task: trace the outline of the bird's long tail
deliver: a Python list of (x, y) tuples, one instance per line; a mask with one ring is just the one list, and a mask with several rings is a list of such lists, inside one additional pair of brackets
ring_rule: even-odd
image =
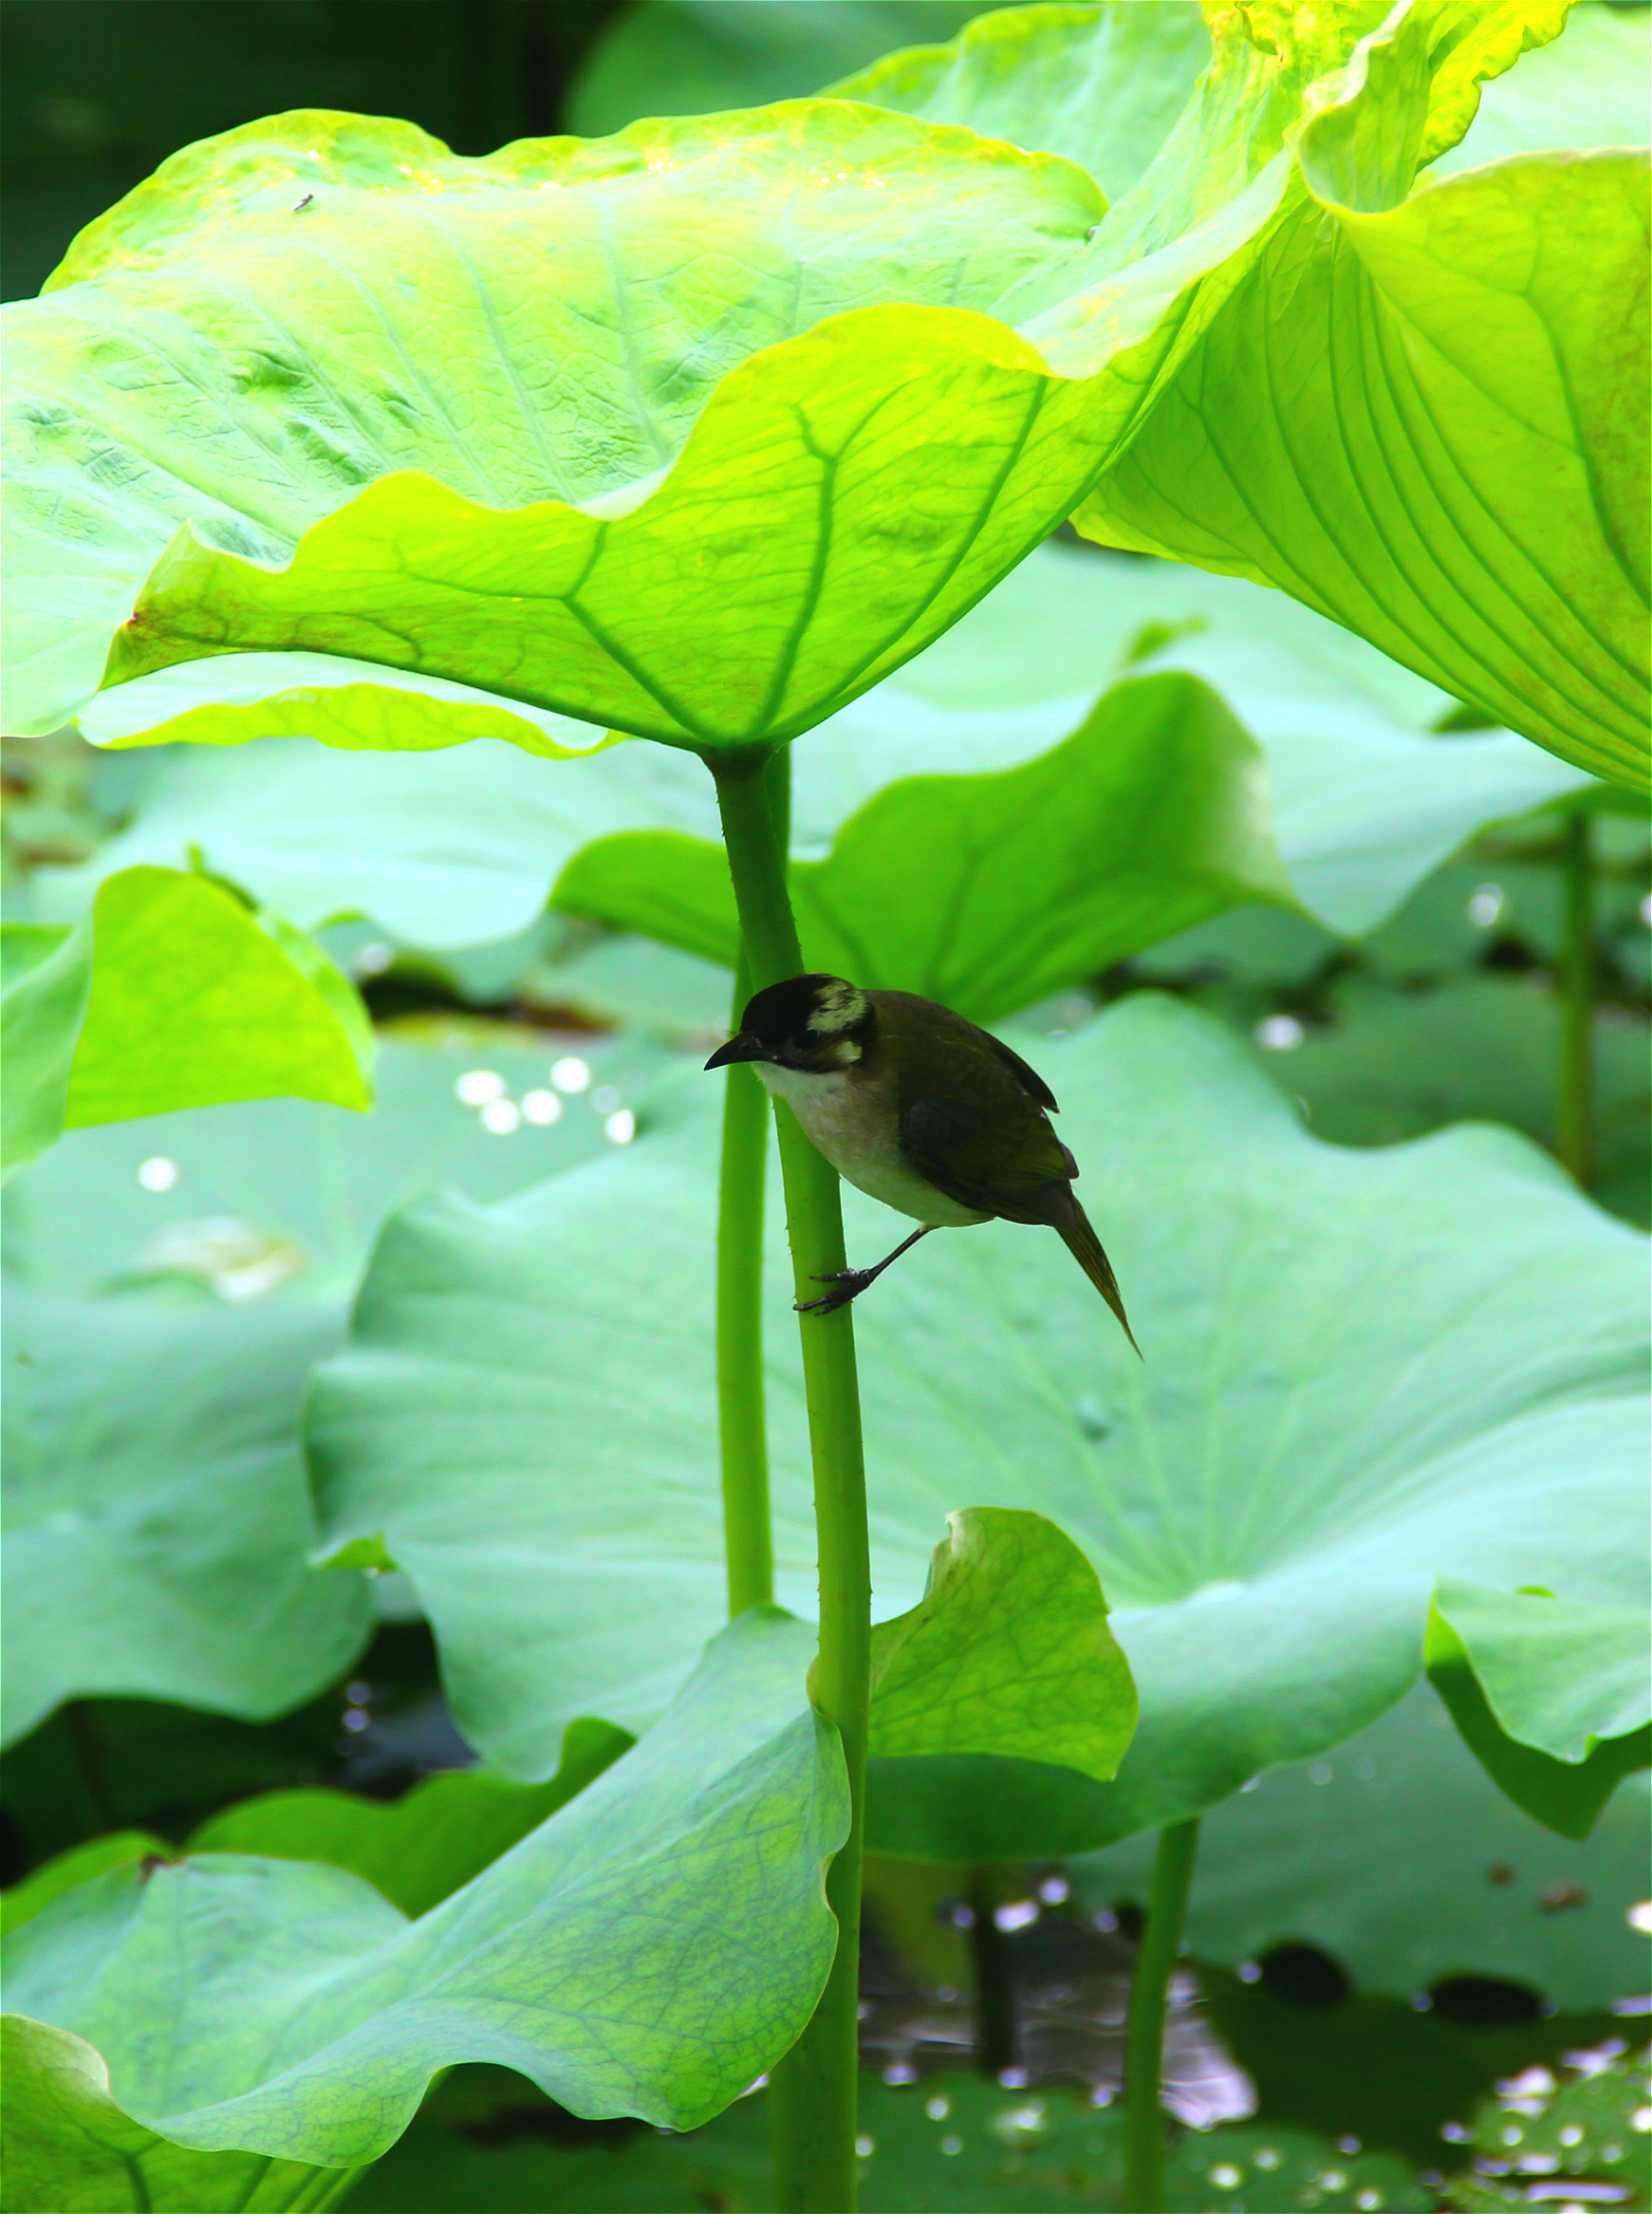
[(1076, 1197), (1071, 1199), (1071, 1215), (1054, 1223), (1065, 1243), (1118, 1319), (1134, 1349), (1142, 1357), (1130, 1327), (1114, 1273), (1105, 1252)]

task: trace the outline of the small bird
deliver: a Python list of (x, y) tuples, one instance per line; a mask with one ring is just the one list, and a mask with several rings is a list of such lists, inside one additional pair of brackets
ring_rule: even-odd
[(818, 1279), (831, 1288), (798, 1311), (826, 1315), (854, 1299), (900, 1256), (934, 1229), (978, 1224), (996, 1218), (1054, 1228), (1116, 1316), (1138, 1352), (1111, 1265), (1071, 1186), (1078, 1165), (1049, 1122), (1058, 1104), (1039, 1074), (1000, 1040), (939, 1003), (902, 991), (863, 991), (841, 977), (810, 973), (770, 986), (748, 1001), (738, 1033), (707, 1061), (707, 1070), (750, 1062), (769, 1090), (787, 1102), (811, 1142), (847, 1181), (921, 1225), (881, 1262)]

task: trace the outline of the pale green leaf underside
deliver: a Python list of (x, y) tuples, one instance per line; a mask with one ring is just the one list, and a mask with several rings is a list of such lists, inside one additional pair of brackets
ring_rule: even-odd
[[(1264, 750), (1275, 837), (1296, 899), (1343, 935), (1367, 932), (1473, 830), (1583, 786), (1585, 773), (1507, 732), (1432, 737), (1451, 698), (1284, 594), (1189, 567), (1044, 546), (924, 655), (795, 743), (792, 754), (794, 853), (816, 861), (856, 812), (900, 776), (1010, 769), (1041, 755), (1082, 723), (1097, 685), (1125, 669), (1180, 668), (1215, 686)], [(671, 749), (622, 745), (548, 775), (517, 747), (487, 739), (445, 754), (357, 757), (288, 737), (235, 753), (182, 749), (145, 792), (136, 821), (84, 870), (36, 872), (38, 911), (71, 921), (105, 873), (141, 861), (182, 865), (193, 846), (213, 868), (306, 926), (363, 910), (406, 943), (437, 948), (510, 937), (531, 923), (564, 867), (594, 841), (626, 830), (670, 829), (716, 840), (715, 791), (698, 764)], [(208, 714), (226, 659), (182, 665), (98, 695), (83, 721), (102, 732), (148, 726), (142, 697), (160, 684)], [(724, 947), (730, 926), (725, 868), (698, 857), (692, 944)], [(1219, 748), (1208, 764), (1211, 809), (1243, 759)], [(969, 988), (952, 977), (918, 988), (966, 1000)], [(824, 965), (860, 974), (853, 954), (839, 948)], [(907, 879), (879, 886), (879, 917)]]
[[(889, 786), (844, 826), (826, 861), (792, 863), (791, 894), (807, 966), (872, 987), (916, 990), (987, 1023), (1081, 981), (1209, 916), (1245, 900), (1295, 903), (1270, 833), (1264, 763), (1260, 752), (1214, 695), (1193, 677), (1166, 674), (1118, 686), (1063, 746), (1019, 769), (972, 776), (923, 776)], [(640, 932), (732, 966), (737, 955), (737, 926), (721, 847), (669, 832), (622, 834), (585, 848), (557, 880), (552, 903), (619, 929)]]
[(1101, 6), (1057, 3), (996, 10), (975, 19), (949, 43), (897, 51), (828, 87), (831, 94), (941, 122), (960, 122), (984, 136), (1064, 155), (1090, 172), (1112, 205), (1139, 183), (1186, 105), (1211, 55), (1211, 38), (1197, 0), (1104, 0)]
[(1622, 7), (1577, 0), (1560, 38), (1523, 58), (1516, 68), (1483, 87), (1476, 118), (1462, 141), (1432, 162), (1432, 175), (1439, 176), (1531, 152), (1637, 145), (1645, 142), (1650, 125), (1647, 86), (1652, 13), (1641, 7)]
[[(1198, 1810), (1265, 1767), (1312, 1755), (1379, 1715), (1418, 1673), (1429, 1591), (1440, 1572), (1566, 1584), (1605, 1603), (1633, 1593), (1623, 1535), (1642, 1460), (1643, 1239), (1590, 1209), (1531, 1147), (1501, 1133), (1467, 1129), (1381, 1153), (1319, 1144), (1227, 1037), (1183, 1009), (1137, 995), (1072, 1040), (1036, 1049), (1147, 1359), (1138, 1364), (1053, 1237), (1004, 1223), (930, 1240), (882, 1280), (857, 1317), (866, 1416), (874, 1579), (882, 1614), (914, 1605), (937, 1523), (960, 1501), (1036, 1511), (1060, 1526), (1094, 1563), (1141, 1695), (1142, 1722), (1115, 1783), (1095, 1785), (1092, 1840)], [(632, 1725), (657, 1711), (723, 1604), (710, 1340), (710, 1118), (673, 1135), (663, 1103), (648, 1135), (619, 1157), (492, 1209), (437, 1200), (402, 1212), (381, 1241), (347, 1351), (319, 1371), (310, 1431), (328, 1543), (382, 1534), (435, 1623), (460, 1726), (516, 1774), (549, 1774), (563, 1720), (595, 1710)], [(814, 1600), (813, 1539), (793, 1327), (776, 1289), (769, 1336), (779, 1589), (802, 1611)], [(851, 1256), (886, 1251), (890, 1218), (847, 1193)]]
[(1434, 1605), (1461, 1641), (1497, 1722), (1513, 1739), (1567, 1762), (1579, 1762), (1602, 1740), (1622, 1737), (1652, 1721), (1652, 1688), (1648, 1682), (1649, 1626), (1646, 1608), (1605, 1606), (1515, 1591), (1488, 1590), (1475, 1582), (1442, 1581)]
[(199, 2152), (174, 2144), (132, 2119), (109, 2094), (107, 2067), (98, 2050), (75, 2035), (16, 2014), (0, 2020), (7, 2094), (3, 2118), (8, 2205), (19, 2214), (316, 2214), (336, 2204), (356, 2182), (354, 2170), (277, 2161), (256, 2152)]
[(121, 2105), (178, 2143), (354, 2166), (376, 2157), (401, 2133), (436, 2069), (471, 2058), (515, 2068), (577, 2113), (637, 2113), (664, 2127), (691, 2127), (717, 2112), (786, 2049), (809, 2015), (832, 1956), (836, 1930), (823, 1896), (822, 1868), (846, 1831), (846, 1792), (838, 1743), (803, 1694), (812, 1635), (769, 1609), (747, 1615), (717, 1637), (670, 1714), (645, 1740), (461, 1890), (411, 1924), (359, 1876), (321, 1865), (215, 1853), (146, 1873), (121, 1868), (59, 1899), (6, 1942), (9, 2002), (96, 2044)]
[(139, 865), (103, 879), (88, 918), (48, 953), (38, 928), (17, 925), (32, 964), (4, 991), (7, 1171), (36, 1156), (66, 1128), (136, 1118), (222, 1102), (292, 1094), (360, 1109), (368, 1107), (372, 1041), (357, 995), (319, 948), (278, 918), (253, 913), (231, 892), (201, 875)]
[(949, 1514), (949, 1535), (935, 1550), (927, 1590), (916, 1609), (873, 1629), (869, 1755), (887, 1758), (985, 1752), (1049, 1762), (1103, 1781), (1114, 1776), (1136, 1724), (1137, 1700), (1127, 1663), (1108, 1628), (1106, 1605), (1090, 1560), (1052, 1523), (1035, 1513), (978, 1507)]
[(8, 1642), (3, 1735), (10, 1742), (67, 1698), (96, 1694), (167, 1699), (255, 1720), (276, 1716), (316, 1693), (348, 1665), (369, 1631), (367, 1585), (355, 1574), (317, 1576), (307, 1565), (315, 1534), (293, 1427), (306, 1370), (338, 1338), (335, 1314), (306, 1308), (225, 1312), (215, 1304), (169, 1309), (128, 1297), (88, 1301), (53, 1297), (15, 1282), (8, 1286), (5, 1600)]
[[(1076, 165), (849, 102), (817, 101), (696, 121), (639, 124), (611, 141), (524, 144), (483, 162), (458, 161), (410, 127), (325, 115), (279, 118), (187, 150), (83, 237), (46, 301), (18, 310), (11, 379), (20, 420), (17, 575), (43, 587), (19, 597), (13, 715), (26, 729), (62, 718), (95, 688), (112, 634), (111, 680), (209, 653), (292, 651), (379, 661), (676, 743), (714, 748), (796, 735), (936, 638), (1050, 530), (1142, 418), (1155, 375), (1216, 308), (1288, 185), (1284, 137), (1308, 83), (1354, 31), (1339, 15), (1326, 53), (1271, 59), (1232, 34), (1141, 182), (1113, 214)], [(214, 739), (260, 727), (248, 707), (217, 719)]]

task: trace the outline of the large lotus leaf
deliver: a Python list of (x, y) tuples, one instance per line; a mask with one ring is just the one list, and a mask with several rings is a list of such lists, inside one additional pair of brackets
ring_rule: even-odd
[[(799, 859), (819, 859), (856, 810), (900, 776), (1006, 770), (1036, 758), (1082, 725), (1099, 689), (1129, 669), (1181, 669), (1213, 685), (1265, 751), (1277, 843), (1298, 900), (1339, 934), (1362, 934), (1380, 922), (1423, 875), (1481, 827), (1584, 786), (1585, 774), (1508, 732), (1432, 736), (1453, 699), (1343, 629), (1275, 591), (1178, 565), (1049, 545), (1038, 550), (933, 647), (793, 747), (793, 847)], [(596, 838), (652, 828), (716, 839), (715, 794), (699, 764), (656, 746), (618, 746), (548, 775), (515, 747), (485, 740), (447, 753), (362, 759), (296, 738), (273, 738), (234, 754), (181, 747), (145, 795), (135, 823), (84, 869), (36, 872), (39, 912), (74, 918), (103, 873), (140, 861), (182, 865), (194, 846), (212, 866), (306, 926), (362, 908), (404, 941), (434, 947), (482, 942), (527, 927), (566, 863)], [(206, 701), (225, 662), (204, 661), (100, 693), (81, 720), (100, 738), (147, 727), (150, 686)], [(719, 861), (717, 911), (728, 906)]]
[[(1238, 1967), (1280, 1943), (1310, 1944), (1331, 1954), (1361, 1992), (1412, 1998), (1447, 1976), (1489, 1976), (1527, 1985), (1562, 2009), (1594, 2008), (1645, 1987), (1647, 1944), (1627, 1914), (1645, 1894), (1649, 1805), (1643, 1781), (1624, 1783), (1586, 1844), (1560, 1838), (1511, 1804), (1466, 1750), (1432, 1688), (1422, 1684), (1373, 1726), (1320, 1758), (1274, 1771), (1207, 1815), (1201, 1827), (1185, 1941), (1191, 1952), (1213, 1963)], [(1092, 1910), (1146, 1903), (1155, 1841), (1147, 1834), (1073, 1863), (1074, 1890)]]
[(962, 122), (985, 136), (1064, 155), (1086, 168), (1114, 204), (1138, 184), (1182, 112), (1212, 52), (1203, 9), (1189, 0), (1102, 0), (1101, 6), (1046, 6), (998, 9), (974, 22), (947, 43), (897, 51), (828, 88), (834, 94), (940, 121)]
[[(195, 1282), (233, 1304), (279, 1295), (343, 1306), (352, 1296), (380, 1222), (397, 1202), (446, 1181), (481, 1200), (496, 1200), (614, 1147), (613, 1111), (638, 1108), (669, 1057), (644, 1040), (585, 1038), (529, 1043), (525, 1032), (456, 1023), (421, 1041), (406, 1034), (387, 1036), (380, 1050), (375, 1107), (361, 1116), (302, 1100), (268, 1100), (72, 1132), (6, 1186), (8, 1270), (46, 1291), (78, 1295), (133, 1284)], [(498, 1093), (498, 1101), (468, 1105), (457, 1089), (468, 1079)], [(584, 1090), (554, 1088), (550, 1071), (559, 1067), (564, 1085), (585, 1080)]]
[(640, 117), (709, 112), (754, 105), (813, 93), (830, 79), (916, 39), (948, 37), (978, 10), (977, 0), (768, 0), (756, 9), (744, 0), (643, 0), (607, 21), (584, 54), (564, 100), (566, 127), (588, 137), (614, 132)]
[[(919, 777), (890, 785), (845, 824), (826, 861), (793, 863), (790, 890), (807, 965), (871, 987), (917, 990), (986, 1023), (1080, 982), (1191, 924), (1244, 901), (1293, 900), (1271, 836), (1261, 752), (1216, 698), (1194, 678), (1164, 673), (1109, 691), (1070, 739), (1019, 769), (973, 775)], [(640, 832), (596, 842), (568, 864), (551, 895), (558, 907), (733, 965), (739, 935), (721, 847), (671, 832)]]
[(337, 1315), (306, 1308), (223, 1312), (214, 1304), (163, 1309), (135, 1299), (66, 1300), (13, 1285), (8, 1291), (5, 1401), (7, 1474), (5, 1740), (20, 1736), (65, 1699), (94, 1692), (165, 1699), (261, 1720), (309, 1698), (346, 1666), (369, 1629), (368, 1586), (353, 1572), (319, 1573), (306, 1565), (315, 1534), (294, 1432), (298, 1403), (308, 1366), (338, 1340)]
[[(1037, 1048), (1146, 1357), (1139, 1363), (1055, 1238), (1005, 1223), (926, 1242), (859, 1307), (878, 1611), (912, 1605), (937, 1523), (958, 1501), (1034, 1509), (1058, 1524), (1095, 1563), (1141, 1696), (1142, 1724), (1114, 1784), (1094, 1784), (1087, 1843), (1198, 1810), (1266, 1767), (1309, 1757), (1374, 1720), (1418, 1674), (1429, 1592), (1439, 1572), (1546, 1582), (1603, 1602), (1632, 1596), (1642, 1425), (1643, 1240), (1581, 1200), (1549, 1162), (1506, 1133), (1469, 1128), (1379, 1153), (1319, 1144), (1225, 1032), (1176, 1004), (1137, 995), (1074, 1038)], [(595, 1710), (630, 1725), (656, 1711), (722, 1602), (710, 1356), (710, 1114), (495, 1209), (435, 1200), (390, 1223), (362, 1293), (350, 1349), (318, 1373), (310, 1431), (329, 1544), (383, 1535), (436, 1626), (460, 1726), (516, 1774), (548, 1774), (563, 1720)], [(812, 1596), (813, 1556), (799, 1386), (776, 1269), (770, 1345), (776, 1546), (782, 1592), (801, 1609)], [(936, 1775), (984, 1817), (994, 1810), (976, 1765), (937, 1757), (910, 1773)], [(889, 1243), (890, 1218), (848, 1193), (851, 1251), (874, 1256)]]
[[(643, 124), (611, 141), (530, 141), (482, 162), (457, 160), (411, 126), (309, 114), (255, 124), (186, 151), (82, 237), (46, 300), (18, 311), (11, 379), (25, 427), (22, 574), (52, 572), (44, 614), (23, 611), (12, 717), (28, 728), (63, 718), (95, 688), (113, 634), (121, 676), (238, 645), (372, 660), (678, 742), (728, 743), (804, 728), (937, 633), (1045, 533), (1095, 471), (1083, 400), (1009, 325), (1071, 289), (1105, 205), (1082, 172), (844, 102), (814, 102), (727, 120)], [(111, 442), (121, 452), (121, 493), (109, 503)], [(122, 625), (139, 582), (154, 567), (136, 623)]]
[[(1564, 156), (1499, 166), (1412, 191), (1417, 167), (1453, 147), (1474, 118), (1479, 85), (1562, 29), (1562, 0), (1526, 7), (1424, 6), (1369, 10), (1251, 8), (1230, 19), (1282, 68), (1318, 77), (1291, 139), (1297, 170), (1284, 209), (1242, 271), (1230, 267), (1189, 312), (1197, 328), (1121, 459), (1109, 467), (1075, 519), (1094, 536), (1277, 585), (1570, 761), (1645, 786), (1645, 163), (1628, 156)], [(1083, 34), (1049, 78), (1042, 115), (1032, 93), (1052, 31), (1046, 9), (1000, 17), (993, 47), (1029, 65), (1014, 132), (1019, 144), (1078, 152), (1068, 110)], [(964, 56), (989, 35), (975, 26), (956, 40), (950, 65), (926, 65), (924, 114), (990, 129), (993, 95)], [(1184, 120), (1111, 225), (1156, 224), (1182, 163)], [(1279, 90), (1257, 80), (1249, 113), (1258, 120)], [(882, 68), (899, 87), (901, 57)]]
[(1425, 1647), (1427, 1671), (1470, 1747), (1497, 1784), (1528, 1814), (1569, 1838), (1587, 1837), (1621, 1777), (1652, 1763), (1652, 1695), (1648, 1686), (1648, 1607), (1606, 1607), (1571, 1602), (1539, 1591), (1503, 1592), (1443, 1578), (1430, 1612)]
[(108, 2060), (112, 2093), (123, 2109), (178, 2143), (352, 2166), (376, 2157), (404, 2130), (433, 2074), (457, 2060), (485, 2059), (516, 2069), (577, 2113), (637, 2113), (664, 2127), (690, 2128), (721, 2109), (787, 2049), (809, 2015), (832, 1957), (836, 1931), (822, 1890), (822, 1866), (847, 1830), (847, 1792), (836, 1739), (804, 1696), (811, 1634), (772, 1609), (747, 1614), (715, 1639), (669, 1715), (628, 1755), (461, 1890), (411, 1924), (361, 1877), (319, 1865), (215, 1854), (152, 1870), (117, 1870), (61, 1898), (6, 1942), (9, 2003), (91, 2040)]
[(408, 1916), (417, 1917), (469, 1882), (591, 1782), (632, 1745), (630, 1735), (598, 1719), (585, 1718), (568, 1725), (556, 1776), (540, 1785), (526, 1785), (476, 1771), (453, 1771), (425, 1778), (401, 1799), (386, 1804), (346, 1792), (316, 1787), (266, 1794), (214, 1814), (191, 1836), (189, 1853), (231, 1852), (329, 1863), (360, 1873)]
[(4, 2116), (7, 2207), (23, 2214), (315, 2214), (338, 2203), (357, 2181), (356, 2171), (279, 2160), (255, 2152), (199, 2152), (170, 2143), (126, 2114), (110, 2094), (107, 2066), (95, 2047), (68, 2032), (17, 2015), (0, 2020), (7, 2090)]
[(361, 1109), (368, 1106), (372, 1038), (356, 994), (320, 948), (274, 917), (251, 912), (231, 892), (202, 876), (139, 865), (107, 878), (98, 889), (91, 917), (53, 944), (36, 925), (8, 926), (22, 939), (4, 995), (6, 1168), (30, 1161), (68, 1127), (144, 1117), (180, 1108), (288, 1093)]
[(1114, 1776), (1136, 1724), (1137, 1702), (1127, 1665), (1107, 1626), (1105, 1603), (1092, 1565), (1071, 1540), (1041, 1515), (1000, 1509), (970, 1509), (949, 1515), (949, 1535), (936, 1548), (926, 1591), (916, 1609), (873, 1629), (869, 1752), (883, 1758), (995, 1751), (1052, 1763), (1102, 1780)]
[(1395, 206), (1352, 207), (1312, 196), (1272, 234), (1247, 277), (1185, 360), (1133, 446), (1081, 511), (1080, 527), (1111, 544), (1131, 544), (1279, 586), (1573, 763), (1644, 790), (1646, 786), (1645, 335), (1646, 162), (1635, 153), (1535, 156), (1447, 178)]
[[(607, 142), (537, 141), (465, 163), (409, 127), (319, 114), (271, 120), (187, 150), (82, 236), (46, 301), (24, 306), (13, 348), (23, 575), (51, 579), (39, 602), (22, 594), (13, 713), (29, 729), (71, 714), (97, 686), (206, 654), (325, 652), (444, 679), (553, 711), (708, 750), (796, 735), (938, 636), (1046, 534), (1142, 422), (1162, 372), (1233, 288), (1291, 181), (1284, 141), (1316, 74), (1346, 59), (1364, 9), (1323, 9), (1317, 42), (1252, 46), (1237, 14), (1165, 147), (1114, 215), (1077, 166), (849, 102), (815, 101), (702, 121), (641, 123)], [(1445, 33), (1404, 33), (1418, 98), (1458, 102), (1452, 47), (1476, 48), (1485, 14), (1511, 60), (1527, 19), (1548, 21), (1554, 0), (1463, 0)], [(224, 710), (213, 735), (259, 735), (259, 709)], [(418, 743), (442, 703), (423, 700)]]

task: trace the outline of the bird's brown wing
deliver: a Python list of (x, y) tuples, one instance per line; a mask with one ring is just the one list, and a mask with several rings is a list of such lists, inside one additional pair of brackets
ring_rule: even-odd
[[(954, 1089), (941, 1082), (901, 1101), (898, 1134), (901, 1153), (917, 1173), (956, 1201), (984, 1213), (1021, 1216), (1026, 1198), (1055, 1183), (1065, 1184), (1075, 1172), (1071, 1155), (1056, 1137), (1042, 1108), (1011, 1081), (998, 1085), (972, 1081)], [(1044, 1219), (1042, 1211), (1029, 1219)]]
[(981, 1035), (993, 1049), (997, 1057), (1013, 1072), (1024, 1089), (1040, 1107), (1050, 1111), (1059, 1111), (1057, 1101), (1044, 1079), (1006, 1044), (989, 1033), (981, 1032)]

